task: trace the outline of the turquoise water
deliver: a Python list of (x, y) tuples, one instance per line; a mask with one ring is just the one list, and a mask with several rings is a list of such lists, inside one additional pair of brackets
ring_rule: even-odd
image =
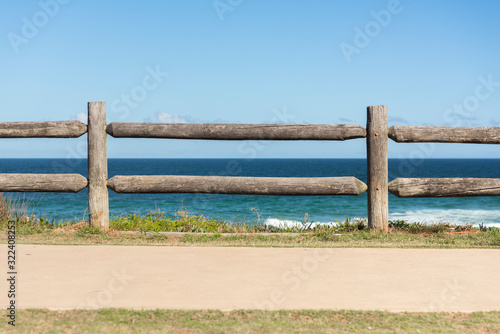
[[(326, 223), (347, 218), (362, 218), (367, 216), (367, 200), (366, 193), (356, 197), (346, 196), (264, 196), (196, 194), (117, 194), (110, 190), (110, 211), (112, 215), (135, 213), (144, 214), (157, 209), (172, 215), (178, 210), (184, 209), (193, 213), (230, 221), (243, 221), (251, 223), (259, 220), (274, 223), (282, 221), (303, 221), (307, 212), (309, 221)], [(366, 183), (366, 159), (257, 159), (253, 160), (237, 159), (109, 159), (109, 177), (116, 175), (209, 175), (234, 176), (314, 177), (354, 176)], [(390, 194), (389, 203), (390, 218), (424, 222), (480, 223), (500, 226), (500, 197), (430, 198), (400, 199)], [(500, 159), (446, 159), (410, 160), (389, 159), (389, 180), (399, 177), (486, 177), (500, 178)], [(57, 221), (64, 219), (85, 218), (87, 207), (87, 190), (74, 194), (41, 193), (29, 194), (10, 194), (8, 196), (32, 198), (36, 205), (35, 212)], [(87, 177), (87, 161), (62, 159), (0, 159), (0, 173), (79, 173)]]

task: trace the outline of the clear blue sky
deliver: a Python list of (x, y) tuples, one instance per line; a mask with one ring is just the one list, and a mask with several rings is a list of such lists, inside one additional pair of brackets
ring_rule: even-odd
[[(42, 0), (38, 1), (2, 1), (0, 16), (0, 63), (1, 121), (34, 121), (80, 119), (85, 115), (87, 101), (107, 101), (107, 121), (150, 121), (264, 123), (276, 122), (299, 123), (339, 123), (366, 124), (366, 105), (388, 104), (391, 125), (500, 126), (500, 2), (491, 0), (478, 2), (414, 0), (388, 1), (332, 1), (204, 0), (150, 1)], [(108, 139), (109, 157), (198, 157), (265, 158), (270, 157), (365, 158), (364, 139), (347, 142), (273, 142), (257, 143), (122, 139)], [(86, 136), (79, 139), (45, 139), (1, 140), (0, 158), (39, 157), (76, 157), (84, 155)], [(436, 145), (432, 147), (391, 143), (390, 156), (396, 158), (423, 156), (430, 158), (453, 157), (500, 157), (500, 147), (483, 145)]]

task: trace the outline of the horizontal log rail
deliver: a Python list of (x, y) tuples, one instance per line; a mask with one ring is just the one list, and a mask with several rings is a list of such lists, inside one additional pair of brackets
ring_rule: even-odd
[(53, 192), (76, 193), (87, 187), (88, 183), (88, 179), (79, 174), (0, 174), (0, 192)]
[(500, 178), (398, 178), (389, 183), (389, 192), (401, 198), (430, 197), (457, 197), (480, 196), (500, 196)]
[[(424, 126), (387, 126), (387, 106), (368, 106), (366, 128), (360, 125), (338, 124), (201, 124), (113, 122), (106, 125), (105, 102), (88, 102), (89, 125), (76, 121), (26, 122), (0, 122), (0, 138), (77, 138), (87, 133), (88, 145), (89, 179), (77, 174), (0, 174), (0, 192), (78, 192), (88, 186), (89, 220), (92, 225), (108, 228), (109, 212), (108, 189), (121, 193), (188, 193), (303, 196), (328, 195), (347, 195), (356, 196), (368, 191), (367, 199), (369, 228), (379, 231), (388, 231), (388, 191), (399, 197), (454, 197), (477, 196), (500, 196), (500, 179), (487, 178), (400, 178), (388, 183), (388, 147), (387, 142), (388, 138), (400, 143), (459, 143), (500, 144), (500, 127), (446, 127)], [(265, 140), (288, 141), (308, 140), (315, 141), (341, 141), (366, 137), (368, 185), (354, 177), (294, 178), (280, 177), (240, 177), (153, 175), (118, 176), (108, 179), (107, 168), (107, 135), (117, 138), (149, 138), (211, 140)]]
[(295, 125), (285, 124), (190, 124), (168, 123), (139, 123), (113, 122), (107, 125), (107, 133), (116, 138), (156, 138), (179, 139), (224, 140), (309, 140), (342, 141), (346, 140), (366, 137), (366, 129), (359, 125), (299, 124)]
[(0, 138), (76, 138), (81, 136), (87, 132), (87, 125), (79, 121), (74, 120), (72, 121), (61, 121), (39, 122), (0, 122)]
[(399, 143), (421, 143), (425, 142), (440, 143), (465, 143), (488, 144), (500, 144), (500, 127), (445, 127), (423, 126), (394, 126), (389, 129), (388, 135), (391, 139)]
[(209, 176), (115, 176), (107, 181), (108, 188), (118, 193), (192, 193), (225, 194), (268, 195), (359, 195), (367, 190), (366, 184), (354, 177), (297, 178), (275, 177), (231, 177)]

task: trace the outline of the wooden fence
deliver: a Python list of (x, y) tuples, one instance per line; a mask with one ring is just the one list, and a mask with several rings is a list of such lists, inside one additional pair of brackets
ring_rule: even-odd
[[(78, 174), (0, 174), (0, 192), (78, 192), (88, 187), (89, 219), (91, 224), (107, 230), (109, 226), (109, 208), (108, 189), (121, 193), (200, 193), (223, 194), (280, 195), (351, 195), (356, 196), (368, 191), (368, 222), (371, 229), (387, 232), (388, 226), (388, 192), (400, 197), (448, 197), (471, 196), (500, 196), (500, 179), (470, 178), (398, 178), (388, 184), (388, 138), (400, 143), (430, 142), (456, 143), (500, 144), (500, 127), (435, 127), (395, 126), (388, 128), (386, 106), (371, 106), (367, 108), (367, 128), (357, 125), (299, 125), (277, 124), (187, 124), (106, 122), (105, 102), (89, 102), (88, 107), (88, 125), (78, 121), (42, 122), (22, 122), (0, 123), (0, 138), (76, 138), (88, 133), (88, 179)], [(307, 178), (190, 176), (118, 176), (108, 179), (107, 168), (107, 135), (117, 138), (151, 138), (219, 140), (294, 140), (339, 141), (366, 138), (368, 185), (354, 177), (329, 177)]]

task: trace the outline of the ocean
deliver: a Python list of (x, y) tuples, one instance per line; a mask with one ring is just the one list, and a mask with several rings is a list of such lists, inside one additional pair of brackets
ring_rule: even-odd
[[(110, 190), (110, 214), (116, 216), (131, 214), (146, 214), (151, 211), (160, 210), (172, 216), (180, 210), (232, 222), (279, 224), (283, 222), (303, 222), (306, 215), (309, 222), (329, 223), (348, 218), (363, 218), (367, 216), (367, 195), (355, 196), (270, 196), (191, 194), (117, 194)], [(366, 159), (153, 159), (108, 159), (109, 178), (115, 175), (207, 175), (230, 176), (309, 177), (354, 176), (366, 183)], [(470, 223), (491, 226), (500, 226), (500, 197), (426, 198), (401, 199), (389, 194), (389, 218), (427, 223), (448, 222), (456, 224)], [(389, 159), (389, 180), (401, 177), (461, 177), (500, 178), (500, 159), (439, 159), (411, 160)], [(75, 194), (44, 193), (4, 194), (19, 199), (30, 200), (35, 214), (57, 222), (62, 220), (87, 219), (87, 189)], [(0, 159), (0, 173), (77, 173), (87, 176), (87, 161), (83, 159)]]

